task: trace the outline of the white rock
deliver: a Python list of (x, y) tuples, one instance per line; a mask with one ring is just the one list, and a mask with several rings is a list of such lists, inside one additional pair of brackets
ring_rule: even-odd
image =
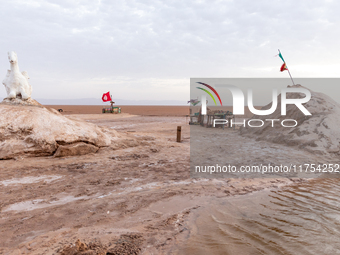
[(82, 155), (88, 153), (94, 153), (101, 147), (109, 146), (111, 143), (111, 136), (117, 133), (111, 131), (110, 136), (106, 134), (97, 126), (93, 124), (78, 120), (72, 120), (62, 115), (56, 111), (50, 110), (44, 107), (32, 105), (31, 106), (23, 105), (18, 105), (6, 103), (0, 103), (0, 159), (7, 159), (14, 158), (18, 156), (46, 156), (50, 155), (61, 156)]

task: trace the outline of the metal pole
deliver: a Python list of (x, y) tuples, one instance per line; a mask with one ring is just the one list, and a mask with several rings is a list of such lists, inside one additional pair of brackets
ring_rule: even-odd
[(295, 84), (289, 70), (287, 66), (288, 65), (286, 65), (288, 72), (292, 81), (293, 85), (295, 85)]

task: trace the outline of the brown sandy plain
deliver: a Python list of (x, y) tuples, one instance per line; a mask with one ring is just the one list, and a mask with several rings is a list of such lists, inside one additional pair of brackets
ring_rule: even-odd
[[(115, 105), (115, 107), (120, 107), (122, 113), (126, 113), (134, 115), (146, 115), (151, 116), (149, 115), (162, 116), (184, 116), (189, 114), (189, 106), (144, 106), (146, 105), (140, 106), (132, 106), (122, 105), (124, 106)], [(103, 106), (101, 105), (49, 105), (45, 107), (53, 108), (57, 110), (59, 109), (63, 109), (63, 114), (102, 114), (102, 107), (110, 107), (110, 105)]]
[[(188, 123), (189, 106), (122, 106), (122, 114), (100, 114), (101, 106), (62, 106), (46, 106), (57, 109), (62, 108), (65, 116), (90, 122), (102, 127), (116, 130), (122, 138), (119, 146), (102, 148), (95, 154), (58, 158), (53, 157), (19, 158), (12, 160), (3, 160), (0, 164), (0, 254), (181, 254), (179, 247), (183, 247), (192, 230), (191, 223), (197, 210), (208, 206), (212, 198), (225, 198), (236, 195), (243, 195), (267, 188), (275, 188), (293, 181), (288, 179), (191, 179), (189, 174), (190, 140), (190, 129)], [(278, 148), (271, 153), (273, 161), (278, 157), (281, 146), (263, 142), (261, 146)], [(182, 143), (176, 143), (176, 126), (182, 126)], [(234, 161), (245, 160), (242, 151), (234, 156)], [(230, 136), (228, 142), (237, 147), (237, 139)], [(250, 154), (246, 156), (249, 163), (259, 156)], [(238, 132), (226, 130), (222, 132)], [(300, 153), (297, 157), (305, 157)]]

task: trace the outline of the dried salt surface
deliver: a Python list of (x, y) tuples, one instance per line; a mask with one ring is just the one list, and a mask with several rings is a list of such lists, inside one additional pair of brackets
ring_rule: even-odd
[[(70, 196), (61, 197), (57, 200), (53, 201), (47, 201), (43, 199), (38, 199), (26, 201), (21, 202), (9, 205), (8, 207), (2, 210), (2, 212), (13, 211), (19, 212), (22, 211), (29, 211), (37, 209), (45, 208), (58, 205), (61, 205), (72, 202), (82, 199), (98, 199), (106, 197), (113, 195), (114, 196), (124, 195), (126, 194), (143, 190), (157, 189), (161, 187), (165, 183), (157, 182), (153, 182), (155, 183), (150, 183), (133, 188), (122, 189), (117, 191), (115, 190), (107, 194), (96, 197), (90, 196), (82, 196), (78, 197)], [(167, 184), (167, 186), (183, 185), (193, 183), (202, 182), (206, 182), (206, 179), (200, 179), (198, 180), (186, 181), (172, 182), (172, 181)], [(12, 181), (12, 183), (20, 183), (14, 181), (20, 181), (18, 180), (25, 181), (31, 181), (33, 180), (22, 180), (26, 178), (19, 179), (13, 179), (7, 181)], [(61, 178), (63, 176), (59, 176), (57, 179)]]
[(181, 185), (185, 185), (193, 183), (197, 183), (206, 182), (209, 180), (207, 179), (192, 179), (194, 180), (186, 181), (170, 181), (166, 183), (160, 182), (154, 182), (146, 184), (131, 188), (125, 188), (117, 190), (113, 190), (113, 191), (107, 194), (98, 196), (99, 199), (113, 195), (114, 196), (124, 195), (135, 192), (140, 191), (145, 191), (153, 189), (158, 189), (165, 185), (168, 187), (173, 186)]
[(42, 199), (31, 200), (29, 201), (25, 201), (13, 204), (2, 210), (2, 212), (13, 211), (19, 212), (22, 211), (28, 211), (59, 205), (61, 205), (75, 201), (86, 198), (90, 198), (86, 196), (75, 197), (73, 196), (66, 196), (54, 201), (48, 202)]
[[(340, 105), (328, 96), (322, 93), (313, 91), (300, 85), (288, 86), (289, 87), (302, 87), (311, 91), (311, 100), (303, 105), (312, 115), (310, 116), (306, 116), (294, 105), (287, 105), (287, 112), (286, 116), (281, 116), (281, 95), (278, 96), (278, 103), (276, 111), (272, 114), (268, 116), (261, 116), (255, 115), (250, 119), (262, 119), (265, 123), (263, 127), (257, 128), (242, 127), (240, 130), (241, 135), (253, 138), (257, 140), (264, 140), (290, 146), (296, 146), (300, 149), (306, 150), (315, 154), (326, 155), (335, 158), (340, 156)], [(295, 119), (298, 123), (297, 127), (291, 128), (281, 127), (278, 120), (274, 129), (270, 121), (265, 121), (265, 119), (279, 119), (281, 121), (285, 119)], [(286, 98), (302, 98), (306, 96), (301, 93), (288, 93)], [(272, 104), (269, 104), (261, 109), (265, 110), (270, 108)]]
[(49, 183), (55, 180), (62, 178), (64, 176), (58, 175), (44, 175), (46, 176), (31, 177), (15, 178), (7, 180), (1, 181), (0, 180), (0, 185), (8, 186), (9, 185), (23, 184), (27, 184), (36, 183), (42, 181)]
[[(226, 165), (236, 166), (237, 170), (242, 166), (254, 166), (267, 165), (278, 166), (282, 165), (285, 166), (307, 164), (322, 164), (332, 162), (328, 158), (323, 155), (316, 155), (307, 151), (291, 146), (284, 146), (284, 144), (277, 144), (262, 140), (250, 139), (244, 136), (241, 136), (238, 130), (228, 129), (223, 130), (219, 128), (214, 129), (210, 129), (208, 134), (206, 128), (197, 126), (190, 127), (192, 136), (191, 141), (192, 145), (190, 151), (192, 164), (196, 166), (213, 166), (217, 164), (221, 166)], [(191, 173), (193, 177), (218, 178), (270, 178), (313, 177), (318, 177), (317, 173), (294, 172), (277, 174), (275, 173), (228, 173), (224, 174), (196, 173), (193, 170)], [(203, 144), (205, 146), (199, 146)]]
[[(4, 212), (9, 211), (28, 211), (64, 204), (86, 198), (87, 199), (98, 199), (113, 195), (114, 196), (124, 195), (126, 194), (143, 190), (156, 189), (161, 187), (164, 183), (158, 182), (150, 183), (132, 188), (126, 188), (113, 191), (107, 194), (96, 197), (83, 196), (77, 197), (71, 196), (67, 196), (59, 198), (58, 200), (49, 202), (43, 199), (39, 199), (21, 202), (10, 205), (2, 211)], [(32, 177), (17, 178), (8, 180), (1, 181), (0, 184), (5, 186), (19, 184), (23, 184), (36, 183), (40, 181), (51, 182), (58, 179), (62, 178), (64, 176), (53, 175), (48, 176)], [(203, 179), (202, 180), (182, 181), (175, 182), (171, 180), (166, 186), (182, 185), (199, 182), (203, 181), (204, 182), (208, 180)], [(132, 179), (131, 182), (138, 182), (140, 179)]]

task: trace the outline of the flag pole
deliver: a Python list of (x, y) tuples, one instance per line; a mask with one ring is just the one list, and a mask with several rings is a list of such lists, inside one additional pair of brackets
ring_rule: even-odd
[[(295, 84), (292, 77), (287, 65), (286, 66), (287, 70), (292, 81), (293, 85), (295, 85)], [(280, 50), (278, 49), (280, 55), (282, 56)], [(284, 63), (286, 64), (285, 60)]]

